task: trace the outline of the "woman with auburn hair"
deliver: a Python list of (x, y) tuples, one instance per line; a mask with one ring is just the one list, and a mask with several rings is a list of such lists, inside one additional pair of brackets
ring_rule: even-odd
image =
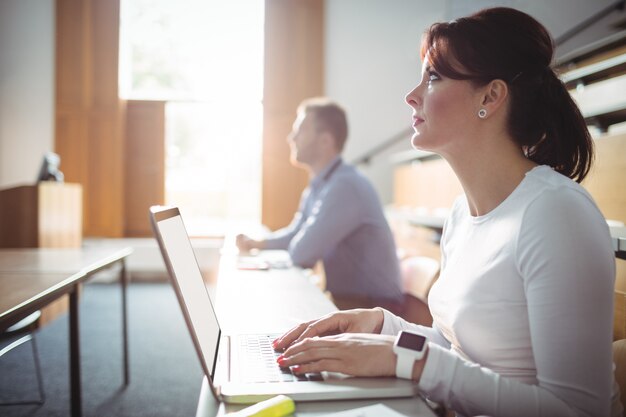
[(511, 8), (491, 8), (451, 22), (431, 25), (422, 41), (422, 73), (420, 83), (405, 97), (413, 112), (413, 147), (438, 153), (450, 163), (466, 194), (457, 199), (445, 224), (441, 245), (442, 273), (429, 294), (429, 304), (434, 320), (432, 327), (413, 325), (380, 308), (337, 312), (296, 327), (274, 341), (274, 348), (284, 351), (277, 361), (297, 373), (331, 371), (360, 376), (394, 376), (413, 379), (424, 396), (446, 405), (460, 415), (521, 416), (598, 416), (621, 415), (622, 409), (612, 371), (612, 332), (615, 262), (608, 226), (590, 195), (578, 183), (588, 174), (593, 158), (593, 146), (583, 118), (561, 81), (550, 67), (554, 47), (548, 31), (531, 16)]

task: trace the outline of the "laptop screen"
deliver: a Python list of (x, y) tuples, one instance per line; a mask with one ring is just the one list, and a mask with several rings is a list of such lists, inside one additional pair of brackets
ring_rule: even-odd
[(213, 379), (217, 357), (217, 352), (220, 336), (220, 328), (206, 287), (202, 277), (187, 233), (183, 221), (177, 208), (152, 208), (152, 223), (166, 264), (188, 327), (194, 338), (193, 342), (201, 360), (205, 372)]

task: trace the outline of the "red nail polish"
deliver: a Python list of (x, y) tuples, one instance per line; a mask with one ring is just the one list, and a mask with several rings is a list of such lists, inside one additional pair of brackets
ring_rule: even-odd
[(284, 356), (282, 355), (280, 355), (276, 360), (279, 365), (282, 366), (284, 364), (285, 360)]
[(300, 373), (301, 371), (301, 367), (300, 365), (296, 365), (291, 367), (291, 371), (294, 373)]
[(276, 340), (273, 340), (271, 344), (273, 348), (276, 348), (277, 343), (278, 345), (279, 339), (274, 339)]

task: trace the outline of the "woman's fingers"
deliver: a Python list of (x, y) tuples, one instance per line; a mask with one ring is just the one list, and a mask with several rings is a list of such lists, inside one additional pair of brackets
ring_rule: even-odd
[(334, 342), (331, 338), (332, 336), (328, 337), (322, 338), (307, 338), (299, 342), (293, 344), (288, 348), (284, 352), (282, 356), (285, 357), (290, 357), (310, 350), (314, 351), (332, 347)]
[(283, 350), (308, 338), (320, 337), (340, 333), (379, 333), (382, 325), (383, 317), (382, 310), (374, 309), (356, 309), (354, 310), (342, 311), (331, 313), (319, 319), (303, 323), (293, 328), (273, 342), (273, 346), (275, 350)]
[(314, 373), (329, 372), (346, 373), (344, 367), (344, 363), (340, 360), (326, 359), (322, 359), (322, 360), (294, 366), (291, 368), (294, 373), (299, 374)]
[(335, 333), (339, 330), (338, 323), (334, 315), (329, 317), (325, 317), (309, 324), (296, 340), (293, 341), (292, 344), (296, 344), (301, 342), (307, 339), (329, 335)]
[(320, 319), (302, 323), (289, 331), (272, 343), (275, 350), (283, 350), (294, 344), (298, 343), (306, 339), (320, 336), (324, 336), (338, 331), (338, 324), (333, 314), (331, 314)]
[(307, 363), (324, 359), (336, 359), (340, 357), (336, 349), (329, 348), (325, 347), (317, 347), (319, 348), (306, 350), (287, 355), (283, 355), (283, 359), (281, 362), (281, 366), (290, 366)]
[(345, 365), (342, 355), (341, 349), (319, 340), (308, 339), (298, 346), (298, 349), (290, 352), (286, 351), (277, 361), (281, 367), (292, 367), (292, 371), (296, 373), (302, 373), (328, 371), (333, 372), (343, 372)]
[(272, 347), (276, 350), (283, 350), (288, 347), (304, 332), (311, 322), (302, 323), (291, 329), (281, 336), (272, 342)]
[(370, 376), (393, 376), (395, 371), (395, 355), (392, 350), (394, 337), (366, 334), (343, 334), (319, 338), (308, 338), (289, 347), (277, 360), (281, 367), (291, 367), (294, 372), (298, 373), (319, 372), (324, 371), (339, 372), (351, 375)]

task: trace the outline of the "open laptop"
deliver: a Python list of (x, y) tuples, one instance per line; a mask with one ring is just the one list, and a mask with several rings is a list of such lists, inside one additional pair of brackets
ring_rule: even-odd
[(280, 394), (287, 395), (297, 401), (368, 398), (405, 397), (416, 395), (416, 385), (410, 381), (393, 378), (353, 378), (342, 374), (326, 373), (297, 377), (287, 369), (279, 368), (275, 361), (279, 353), (272, 351), (271, 342), (277, 335), (222, 335), (217, 317), (204, 282), (178, 207), (150, 207), (151, 223), (197, 354), (212, 391), (217, 400), (229, 403), (253, 403)]

